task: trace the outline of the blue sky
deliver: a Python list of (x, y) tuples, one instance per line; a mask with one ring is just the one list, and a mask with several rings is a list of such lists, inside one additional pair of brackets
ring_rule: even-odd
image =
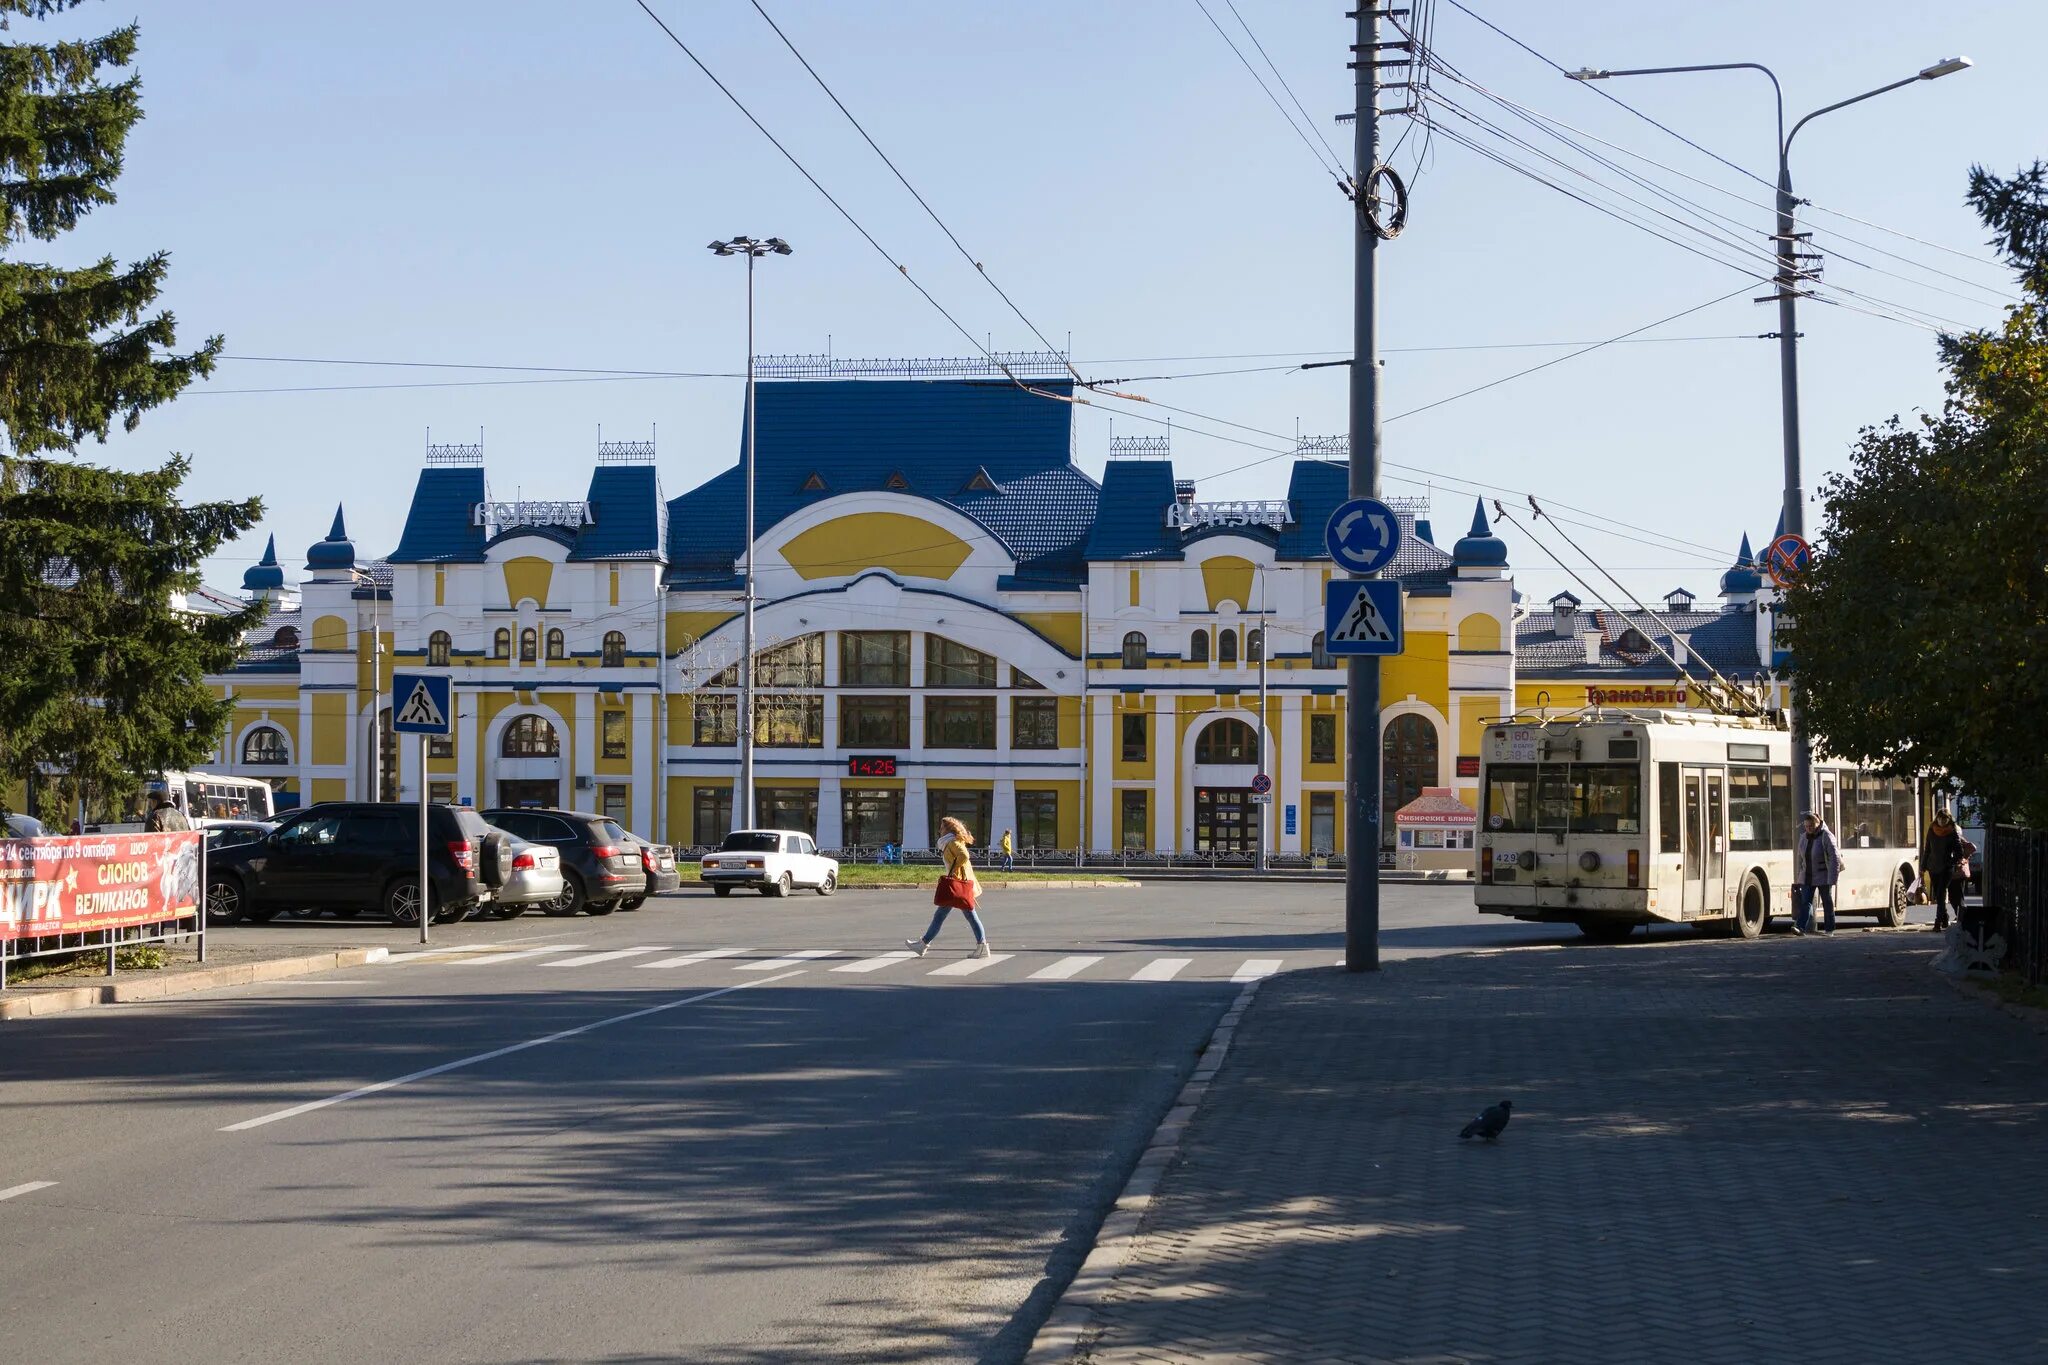
[[(131, 8), (87, 5), (66, 28), (140, 19), (147, 119), (133, 136), (118, 203), (42, 256), (173, 252), (169, 299), (187, 339), (225, 333), (229, 355), (734, 372), (744, 361), (743, 268), (702, 245), (739, 232), (787, 237), (797, 254), (761, 267), (760, 350), (856, 356), (963, 356), (971, 348), (783, 161), (629, 0), (276, 4), (144, 0)], [(1348, 207), (1192, 0), (1035, 4), (763, 2), (997, 281), (1092, 377), (1115, 378), (1288, 363), (1136, 358), (1344, 351), (1351, 335)], [(2004, 170), (2048, 152), (2037, 110), (2048, 10), (2030, 0), (1964, 0), (1941, 8), (1897, 0), (1735, 0), (1717, 5), (1471, 0), (1473, 8), (1570, 68), (1771, 59), (1796, 115), (1964, 52), (1977, 68), (1828, 116), (1799, 136), (1794, 184), (1820, 205), (1975, 256), (1988, 255), (1960, 193), (1973, 160)], [(734, 458), (742, 385), (726, 378), (256, 393), (244, 390), (508, 379), (519, 375), (240, 361), (90, 457), (134, 466), (187, 451), (199, 496), (261, 494), (291, 568), (341, 503), (365, 554), (394, 545), (426, 440), (485, 439), (497, 496), (580, 497), (597, 437), (659, 436), (663, 480), (674, 496)], [(1780, 493), (1776, 347), (1747, 339), (1613, 346), (1387, 426), (1387, 451), (1394, 494), (1432, 493), (1440, 539), (1462, 530), (1474, 500), (1459, 478), (1527, 490), (1640, 527), (1657, 545), (1575, 531), (1586, 548), (1645, 596), (1681, 583), (1707, 595), (1741, 533), (1768, 534)], [(1646, 336), (1752, 336), (1775, 325), (1740, 273), (1670, 246), (1439, 139), (1413, 186), (1409, 231), (1381, 252), (1388, 412), (1401, 413), (1563, 352), (1395, 349), (1602, 339), (1733, 291), (1736, 297)], [(1003, 350), (1035, 344), (804, 74), (746, 0), (657, 0), (655, 8), (951, 313)], [(1807, 484), (1842, 466), (1859, 425), (1941, 400), (1929, 331), (1812, 304), (1801, 315)], [(1762, 237), (1768, 192), (1612, 105), (1440, 3), (1435, 50), (1486, 89), (1715, 186), (1666, 181)], [(1920, 270), (1924, 263), (1999, 291), (2003, 272), (1854, 222), (1813, 213), (1821, 245), (1914, 278), (1876, 276), (1830, 253), (1826, 281), (1972, 325), (1998, 316), (1990, 294)], [(1131, 382), (1129, 390), (1287, 438), (1345, 429), (1343, 369)], [(1772, 173), (1768, 85), (1733, 73), (1609, 82), (1632, 105), (1758, 174)], [(1238, 0), (1238, 9), (1339, 152), (1350, 140), (1328, 118), (1351, 105), (1344, 4)], [(1270, 496), (1287, 461), (1222, 474), (1291, 441), (1176, 416), (1173, 457), (1205, 498)], [(1517, 574), (1540, 597), (1568, 582), (1515, 528), (1507, 529)], [(1081, 411), (1076, 455), (1099, 472), (1113, 404)], [(230, 587), (262, 547), (262, 531), (217, 560), (210, 580)], [(1160, 430), (1126, 414), (1118, 436)], [(1470, 110), (1482, 97), (1439, 83)]]

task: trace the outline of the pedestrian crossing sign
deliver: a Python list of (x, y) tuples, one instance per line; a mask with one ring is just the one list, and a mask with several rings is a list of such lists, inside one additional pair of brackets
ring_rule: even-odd
[(444, 675), (396, 672), (393, 676), (393, 733), (445, 736), (452, 733), (451, 679)]
[(1326, 652), (1334, 656), (1388, 656), (1403, 653), (1403, 616), (1399, 583), (1391, 580), (1332, 579), (1326, 586), (1325, 633)]

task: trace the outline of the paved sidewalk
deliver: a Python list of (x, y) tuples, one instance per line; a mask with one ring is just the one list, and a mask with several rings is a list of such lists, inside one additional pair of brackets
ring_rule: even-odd
[[(1929, 934), (1846, 933), (1837, 938), (1531, 950), (1396, 963), (1374, 977), (1317, 969), (1266, 982), (1155, 1197), (1123, 1275), (1108, 1292), (1080, 1353), (1087, 1361), (1610, 1362), (2048, 1360), (2048, 1042), (2033, 1025), (1961, 994), (1926, 968), (1937, 941)], [(1456, 1132), (1482, 1105), (1513, 1099), (1515, 1119), (1497, 1147), (1457, 1143)]]

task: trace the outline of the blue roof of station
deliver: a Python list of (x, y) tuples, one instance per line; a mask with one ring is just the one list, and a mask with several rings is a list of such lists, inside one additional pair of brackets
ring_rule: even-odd
[[(1082, 547), (1096, 518), (1098, 484), (1072, 464), (1072, 430), (1071, 383), (1046, 381), (1032, 385), (1059, 398), (1040, 397), (1004, 380), (809, 380), (760, 383), (756, 393), (756, 532), (827, 499), (857, 491), (889, 491), (939, 502), (975, 519), (1017, 562), (1018, 583), (1070, 589), (1086, 575)], [(666, 505), (669, 582), (705, 587), (729, 581), (744, 547), (742, 470), (737, 463)]]
[(602, 465), (594, 468), (586, 497), (592, 508), (593, 523), (580, 529), (569, 560), (660, 559), (666, 539), (667, 511), (657, 470), (652, 464)]
[(421, 471), (398, 547), (388, 558), (395, 563), (480, 562), (484, 559), (485, 529), (474, 523), (474, 506), (487, 500), (485, 472), (481, 465), (428, 467)]

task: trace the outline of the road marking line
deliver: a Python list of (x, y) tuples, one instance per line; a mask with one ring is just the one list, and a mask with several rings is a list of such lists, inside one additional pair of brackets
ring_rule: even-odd
[(1231, 979), (1234, 984), (1241, 984), (1260, 980), (1278, 972), (1283, 964), (1283, 959), (1250, 959), (1245, 962)]
[(739, 954), (753, 950), (748, 948), (723, 948), (698, 952), (634, 964), (638, 969), (670, 969)]
[(1070, 956), (1032, 973), (1029, 979), (1040, 980), (1067, 980), (1089, 967), (1103, 960), (1102, 956)]
[(222, 1133), (244, 1131), (453, 1071), (580, 1035), (615, 1024), (631, 1021), (749, 988), (766, 985), (798, 975), (803, 972), (793, 971), (699, 993), (593, 1022), (438, 1065), (317, 1100), (310, 1101), (219, 1128)]
[(513, 952), (470, 956), (448, 965), (462, 967), (471, 967), (529, 959), (551, 953), (582, 950), (587, 945), (567, 944), (527, 949)]
[(649, 953), (666, 951), (666, 945), (645, 946), (591, 953), (580, 956), (550, 961), (539, 965), (554, 968), (584, 966), (613, 961)]
[(876, 971), (906, 960), (914, 959), (919, 955), (909, 950), (895, 950), (879, 956), (834, 967), (831, 971), (845, 973), (866, 973)]
[(992, 954), (985, 958), (970, 958), (941, 967), (928, 974), (934, 976), (966, 976), (993, 966), (1010, 958), (1012, 954)]
[(0, 1202), (47, 1188), (52, 1187), (58, 1183), (54, 1181), (32, 1181), (0, 1190)]
[(827, 949), (806, 949), (773, 959), (740, 964), (734, 969), (740, 971), (769, 971), (803, 964), (814, 960), (838, 955), (843, 950)]
[(1153, 961), (1140, 968), (1130, 979), (1134, 981), (1168, 981), (1174, 979), (1178, 974), (1192, 963), (1192, 958), (1162, 958)]

